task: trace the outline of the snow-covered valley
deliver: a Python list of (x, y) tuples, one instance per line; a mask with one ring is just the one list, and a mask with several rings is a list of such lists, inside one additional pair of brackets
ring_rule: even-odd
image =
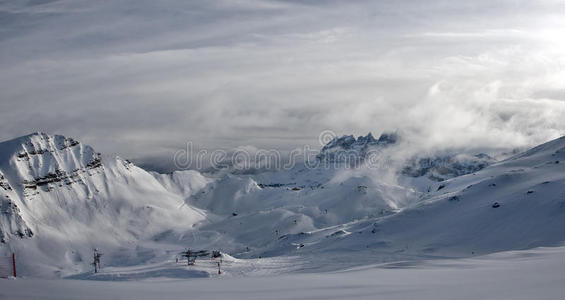
[[(212, 277), (233, 278), (222, 282), (225, 294), (255, 281), (244, 277), (265, 280), (266, 289), (275, 288), (278, 280), (286, 284), (297, 284), (298, 278), (329, 281), (318, 288), (321, 296), (337, 281), (362, 282), (359, 293), (374, 294), (397, 291), (406, 282), (383, 278), (411, 277), (421, 273), (432, 274), (428, 281), (408, 283), (402, 297), (413, 287), (433, 296), (433, 289), (444, 285), (432, 282), (459, 275), (479, 284), (484, 272), (509, 272), (518, 263), (528, 268), (540, 268), (533, 263), (539, 252), (546, 264), (565, 255), (561, 246), (565, 240), (565, 164), (565, 138), (557, 139), (498, 162), (486, 154), (408, 157), (399, 155), (402, 146), (391, 135), (336, 138), (323, 148), (317, 160), (333, 163), (314, 167), (299, 164), (289, 169), (239, 174), (226, 170), (206, 174), (191, 170), (162, 174), (146, 171), (121, 158), (106, 156), (72, 138), (36, 133), (0, 144), (0, 169), (1, 175), (0, 256), (17, 253), (18, 275), (47, 289), (70, 285), (76, 281), (36, 281), (32, 278), (110, 281), (160, 281), (152, 284), (172, 291), (171, 298), (176, 298), (186, 287), (180, 288), (177, 281), (189, 278), (192, 285), (203, 287), (217, 282), (195, 278)], [(185, 249), (222, 251), (222, 274), (218, 275), (218, 258), (198, 258), (194, 265), (187, 266), (180, 254)], [(94, 274), (91, 267), (93, 248), (102, 252), (101, 272)], [(12, 297), (34, 297), (32, 291), (3, 293)], [(340, 160), (353, 154), (358, 159), (355, 166)], [(22, 282), (2, 280), (0, 285), (14, 287)], [(116, 290), (134, 288), (125, 284), (113, 286)], [(458, 286), (446, 284), (446, 288), (456, 290)], [(530, 250), (550, 246), (558, 248)], [(136, 291), (127, 297), (139, 297)], [(490, 264), (502, 257), (500, 264)], [(209, 299), (219, 296), (211, 292)]]

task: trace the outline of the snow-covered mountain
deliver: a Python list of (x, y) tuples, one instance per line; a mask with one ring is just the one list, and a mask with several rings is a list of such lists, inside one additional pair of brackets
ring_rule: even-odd
[[(429, 193), (424, 193), (419, 201), (389, 216), (358, 221), (305, 234), (289, 236), (284, 243), (290, 248), (295, 245), (306, 245), (298, 250), (305, 255), (310, 254), (314, 259), (325, 253), (364, 251), (379, 258), (406, 259), (417, 257), (464, 257), (514, 249), (528, 249), (533, 247), (562, 245), (565, 241), (565, 167), (565, 136), (534, 148), (526, 152), (473, 173), (436, 183)], [(272, 248), (280, 249), (282, 242)]]
[(117, 250), (127, 245), (135, 245), (165, 230), (185, 229), (206, 218), (204, 213), (185, 204), (181, 196), (165, 188), (154, 176), (123, 159), (103, 156), (90, 147), (72, 139), (57, 135), (53, 136), (42, 133), (35, 133), (0, 144), (0, 170), (1, 174), (0, 201), (2, 209), (0, 217), (1, 252), (16, 249), (22, 263), (22, 274), (33, 268), (33, 274), (80, 271), (87, 267), (94, 247)]
[[(565, 139), (558, 139), (498, 163), (485, 155), (420, 155), (390, 164), (383, 164), (376, 168), (363, 163), (352, 168), (347, 163), (315, 166), (301, 165), (288, 169), (248, 174), (205, 174), (192, 170), (161, 174), (148, 172), (123, 159), (99, 154), (90, 147), (70, 138), (36, 133), (0, 144), (0, 212), (1, 255), (14, 250), (18, 253), (21, 274), (37, 276), (66, 276), (88, 271), (93, 248), (102, 249), (106, 266), (119, 270), (131, 266), (159, 264), (161, 269), (184, 248), (219, 249), (240, 258), (279, 257), (297, 256), (309, 268), (335, 269), (360, 263), (448, 256), (462, 257), (507, 250), (559, 244), (565, 241), (563, 196)], [(333, 160), (340, 151), (351, 151), (362, 156), (376, 148), (380, 159), (393, 159), (401, 139), (388, 133), (375, 140), (371, 134), (361, 138), (346, 137), (335, 139), (323, 148), (319, 160)], [(190, 276), (175, 269), (164, 272), (172, 276)], [(361, 259), (352, 259), (351, 251), (356, 251)], [(233, 263), (241, 265), (246, 263), (234, 259)], [(328, 256), (334, 263), (328, 266)]]

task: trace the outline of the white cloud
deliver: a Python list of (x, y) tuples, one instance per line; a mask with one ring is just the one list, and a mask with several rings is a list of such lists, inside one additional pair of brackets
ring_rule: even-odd
[(399, 129), (421, 147), (510, 147), (532, 145), (565, 133), (563, 90), (565, 58), (565, 40), (561, 37), (564, 7), (558, 2), (503, 1), (451, 2), (439, 1), (369, 1), (365, 2), (333, 1), (324, 2), (296, 1), (123, 1), (101, 2), (60, 0), (32, 6), (23, 2), (0, 4), (0, 12), (3, 16), (0, 26), (0, 110), (1, 138), (5, 139), (37, 130), (67, 134), (93, 144), (102, 151), (116, 151), (124, 156), (167, 154), (191, 140), (198, 146), (212, 149), (252, 145), (259, 147), (289, 149), (308, 143), (315, 145), (320, 131), (329, 128), (341, 134), (361, 134)]

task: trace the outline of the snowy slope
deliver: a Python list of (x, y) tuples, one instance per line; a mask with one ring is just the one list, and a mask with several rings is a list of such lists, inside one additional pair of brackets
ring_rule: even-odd
[[(145, 276), (193, 277), (214, 272), (214, 267), (195, 268), (189, 273), (166, 266), (184, 249), (219, 249), (241, 259), (230, 272), (241, 274), (252, 270), (258, 258), (279, 261), (282, 270), (296, 270), (284, 266), (292, 255), (302, 270), (319, 271), (335, 270), (367, 263), (445, 257), (467, 257), (500, 251), (561, 244), (565, 240), (564, 167), (565, 139), (558, 139), (501, 162), (475, 168), (474, 162), (488, 158), (479, 155), (468, 164), (460, 164), (467, 158), (447, 159), (447, 166), (459, 166), (443, 175), (456, 176), (459, 171), (472, 173), (439, 182), (426, 176), (413, 177), (402, 172), (406, 160), (371, 166), (362, 164), (353, 168), (346, 164), (312, 167), (302, 165), (289, 169), (245, 175), (229, 174), (213, 175), (190, 171), (179, 171), (168, 174), (149, 173), (122, 159), (103, 156), (88, 146), (68, 138), (37, 133), (0, 144), (0, 192), (1, 200), (0, 228), (3, 240), (0, 244), (1, 255), (16, 250), (23, 274), (37, 276), (71, 276), (86, 279), (93, 248), (100, 248), (104, 254), (104, 268), (115, 276), (134, 278)], [(384, 147), (369, 136), (361, 139), (360, 146), (347, 146), (361, 149), (374, 142), (381, 148), (381, 159), (389, 159), (399, 145), (388, 143)], [(428, 164), (423, 174), (432, 174), (440, 164)]]
[(171, 173), (167, 174), (163, 174), (152, 172), (151, 173), (166, 189), (182, 196), (185, 198), (189, 197), (193, 195), (197, 192), (201, 190), (207, 185), (213, 181), (213, 178), (206, 177), (197, 171), (191, 170), (184, 170), (180, 171), (175, 171)]
[[(287, 170), (250, 175), (225, 175), (215, 180), (186, 200), (189, 205), (206, 211), (211, 221), (200, 226), (198, 239), (190, 242), (202, 243), (206, 235), (213, 241), (212, 245), (230, 253), (245, 257), (261, 257), (263, 248), (285, 235), (312, 231), (357, 220), (392, 214), (399, 209), (418, 199), (418, 193), (411, 188), (400, 186), (393, 181), (389, 182), (384, 176), (377, 179), (373, 178), (376, 170), (320, 169), (310, 169), (303, 166)], [(277, 254), (287, 254), (286, 248), (281, 248)]]
[[(22, 266), (23, 275), (33, 266), (34, 274), (50, 273), (54, 271), (69, 272), (88, 269), (93, 248), (99, 247), (105, 250), (137, 252), (138, 241), (148, 239), (166, 230), (186, 229), (205, 218), (205, 214), (184, 204), (183, 198), (165, 188), (149, 173), (122, 159), (101, 156), (90, 147), (67, 137), (37, 133), (0, 144), (0, 167), (3, 183), (0, 193), (2, 210), (0, 217), (0, 230), (4, 242), (0, 248), (1, 252), (16, 251), (21, 261), (30, 261)], [(112, 254), (107, 252), (109, 259)]]
[[(344, 136), (330, 141), (317, 157), (322, 163), (315, 165), (298, 165), (292, 168), (249, 175), (228, 174), (215, 178), (204, 187), (199, 185), (200, 190), (186, 198), (187, 204), (207, 211), (211, 221), (201, 225), (197, 237), (186, 239), (187, 243), (217, 247), (240, 257), (251, 257), (283, 255), (303, 252), (301, 237), (310, 236), (309, 232), (322, 232), (321, 237), (334, 234), (338, 236), (345, 235), (336, 226), (392, 215), (421, 201), (425, 191), (436, 185), (438, 181), (423, 175), (435, 174), (439, 170), (449, 170), (440, 173), (444, 176), (451, 177), (482, 169), (489, 163), (484, 156), (443, 156), (422, 166), (423, 171), (415, 175), (404, 173), (406, 161), (404, 156), (396, 157), (398, 136), (391, 134), (383, 134), (376, 140), (370, 133), (365, 137)], [(340, 158), (348, 158), (360, 163), (354, 166)], [(372, 161), (366, 162), (367, 155), (378, 154)]]
[[(561, 245), (565, 240), (565, 167), (562, 162), (565, 158), (565, 138), (560, 138), (537, 147), (524, 153), (474, 173), (437, 183), (431, 192), (424, 194), (419, 202), (389, 216), (345, 224), (338, 227), (291, 237), (286, 244), (304, 244), (301, 253), (315, 257), (323, 253), (355, 251), (365, 251), (377, 257), (463, 257), (513, 249), (527, 249), (539, 246)], [(343, 232), (349, 234), (333, 234), (337, 232)], [(273, 247), (280, 248), (282, 242)]]

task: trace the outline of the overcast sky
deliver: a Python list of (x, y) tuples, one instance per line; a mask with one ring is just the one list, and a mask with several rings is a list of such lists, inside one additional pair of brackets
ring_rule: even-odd
[(67, 135), (93, 145), (99, 151), (130, 157), (167, 156), (191, 140), (196, 147), (211, 149), (244, 146), (290, 149), (306, 143), (318, 146), (318, 135), (323, 130), (332, 130), (339, 134), (365, 134), (370, 131), (376, 135), (385, 130), (397, 130), (424, 147), (511, 147), (531, 145), (565, 134), (565, 6), (562, 1), (507, 1), (487, 0), (465, 1), (372, 1), (176, 0), (89, 1), (85, 0), (22, 0), (0, 2), (0, 139), (4, 140), (37, 131)]

